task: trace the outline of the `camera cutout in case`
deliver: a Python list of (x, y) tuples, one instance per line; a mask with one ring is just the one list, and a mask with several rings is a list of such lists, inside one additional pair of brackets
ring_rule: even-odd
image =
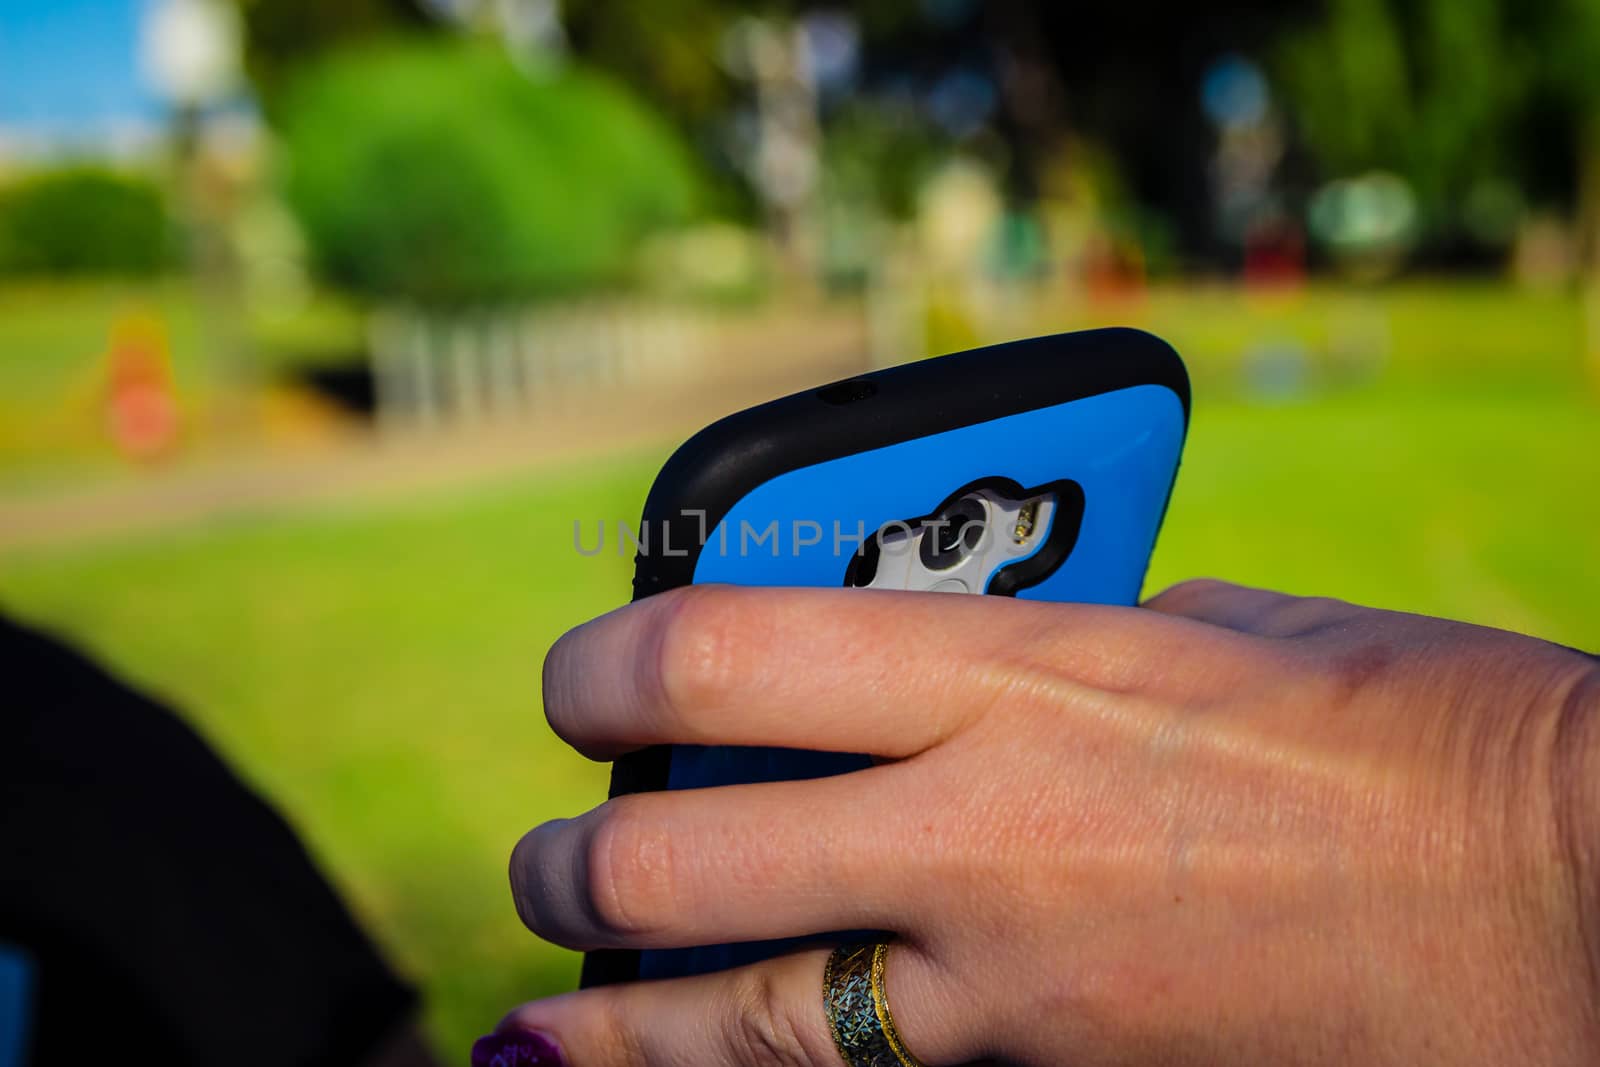
[(846, 569), (844, 585), (854, 587), (1012, 596), (1048, 578), (1067, 559), (1078, 538), (1084, 511), (1084, 493), (1078, 482), (1066, 478), (1027, 490), (1008, 477), (989, 477), (964, 485), (927, 515), (887, 523), (865, 541)]

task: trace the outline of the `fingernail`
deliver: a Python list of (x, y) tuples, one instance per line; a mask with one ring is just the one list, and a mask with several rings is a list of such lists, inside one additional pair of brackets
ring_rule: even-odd
[(541, 1033), (529, 1031), (505, 1031), (480, 1038), (474, 1043), (471, 1053), (471, 1067), (564, 1067), (565, 1061), (559, 1048), (551, 1038)]

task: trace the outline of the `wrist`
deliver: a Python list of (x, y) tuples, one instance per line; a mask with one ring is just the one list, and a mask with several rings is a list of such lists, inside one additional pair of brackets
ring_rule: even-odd
[(1553, 788), (1558, 817), (1558, 826), (1573, 881), (1579, 938), (1586, 957), (1591, 1023), (1600, 1028), (1600, 663), (1582, 671), (1568, 692), (1561, 706), (1555, 740)]

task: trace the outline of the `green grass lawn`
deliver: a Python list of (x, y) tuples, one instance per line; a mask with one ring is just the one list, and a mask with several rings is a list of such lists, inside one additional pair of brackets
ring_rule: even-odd
[[(543, 652), (563, 629), (625, 599), (629, 566), (619, 557), (579, 558), (571, 548), (573, 519), (633, 519), (667, 446), (586, 472), (541, 475), (414, 500), (0, 556), (0, 605), (79, 640), (126, 675), (176, 702), (246, 775), (280, 804), (400, 967), (423, 983), (432, 1031), (453, 1060), (464, 1061), (465, 1044), (516, 1001), (571, 986), (576, 958), (537, 943), (516, 921), (505, 883), (505, 857), (520, 832), (540, 820), (581, 811), (603, 797), (605, 772), (564, 751), (542, 724), (537, 683)], [(1449, 310), (1391, 318), (1394, 355), (1382, 380), (1264, 406), (1233, 400), (1226, 367), (1202, 367), (1186, 462), (1151, 572), (1149, 589), (1199, 573), (1510, 627), (1590, 648), (1600, 645), (1600, 408), (1577, 387), (1569, 331), (1577, 326), (1570, 299), (1544, 317), (1520, 304), (1484, 309), (1462, 296), (1463, 328), (1450, 328)], [(1144, 313), (1182, 348), (1227, 353), (1240, 323), (1196, 303), (1192, 346), (1181, 316), (1155, 302)], [(1525, 343), (1526, 358), (1495, 347)]]

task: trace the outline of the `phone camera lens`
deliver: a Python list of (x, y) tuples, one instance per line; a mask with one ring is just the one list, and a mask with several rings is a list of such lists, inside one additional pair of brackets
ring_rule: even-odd
[(961, 498), (929, 522), (919, 547), (919, 555), (924, 566), (931, 570), (946, 570), (954, 567), (970, 556), (983, 541), (987, 513), (981, 499), (969, 496)]

